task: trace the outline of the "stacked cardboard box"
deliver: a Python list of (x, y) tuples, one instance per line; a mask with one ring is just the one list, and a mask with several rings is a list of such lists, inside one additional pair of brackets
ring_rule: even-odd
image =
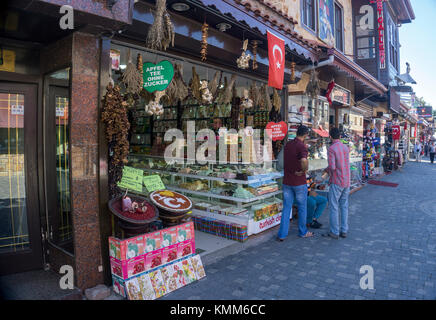
[[(191, 261), (195, 254), (195, 243), (194, 226), (193, 222), (188, 222), (177, 226), (152, 232), (134, 237), (122, 240), (112, 237), (109, 238), (110, 256), (111, 269), (114, 287), (115, 292), (125, 297), (129, 291), (129, 282), (131, 295), (128, 299), (136, 298), (140, 296), (144, 298), (151, 297), (151, 294), (135, 294), (135, 285), (139, 283), (145, 291), (144, 283), (154, 283), (160, 279), (158, 275), (171, 270), (170, 265), (178, 266), (181, 262), (188, 272)], [(155, 298), (161, 297), (162, 290), (159, 289), (155, 294)], [(196, 259), (196, 265), (202, 262), (198, 256)], [(169, 292), (168, 288), (165, 292)]]

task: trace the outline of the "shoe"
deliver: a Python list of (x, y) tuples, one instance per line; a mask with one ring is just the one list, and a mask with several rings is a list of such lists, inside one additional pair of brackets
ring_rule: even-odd
[(284, 242), (285, 239), (276, 238), (276, 241), (280, 242)]
[(339, 236), (334, 234), (330, 232), (327, 233), (322, 235), (324, 237), (328, 237), (332, 238), (336, 240), (339, 240)]
[(318, 229), (322, 226), (320, 224), (315, 221), (313, 222), (309, 225), (310, 228), (314, 229)]
[(316, 220), (314, 220), (314, 222), (318, 227), (319, 228), (320, 228), (324, 225), (320, 223)]
[(347, 238), (347, 233), (345, 233), (341, 232), (340, 235), (341, 238)]

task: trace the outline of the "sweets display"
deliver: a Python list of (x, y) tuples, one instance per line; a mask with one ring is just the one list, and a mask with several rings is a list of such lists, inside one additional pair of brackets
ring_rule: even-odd
[(149, 196), (152, 203), (156, 205), (162, 213), (173, 214), (180, 214), (188, 212), (192, 206), (192, 201), (187, 197), (179, 193), (167, 190), (156, 191), (152, 192)]
[(191, 216), (194, 223), (195, 229), (204, 232), (208, 233), (228, 239), (237, 241), (241, 242), (245, 242), (248, 238), (248, 227), (246, 226), (234, 223), (230, 223), (221, 220), (210, 218), (195, 216)]

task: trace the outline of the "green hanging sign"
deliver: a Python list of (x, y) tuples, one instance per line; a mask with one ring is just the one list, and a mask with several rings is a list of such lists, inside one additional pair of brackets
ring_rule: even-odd
[(168, 60), (164, 60), (155, 65), (151, 62), (147, 62), (143, 64), (143, 88), (151, 93), (155, 91), (162, 91), (166, 89), (172, 80), (174, 75), (174, 67)]

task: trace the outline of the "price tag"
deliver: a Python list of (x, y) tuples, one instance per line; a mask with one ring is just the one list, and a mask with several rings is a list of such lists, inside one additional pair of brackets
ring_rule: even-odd
[(154, 191), (161, 190), (165, 189), (165, 186), (162, 181), (159, 175), (152, 175), (148, 176), (144, 176), (143, 178), (144, 184), (148, 192), (152, 192)]
[(126, 166), (124, 166), (122, 179), (118, 184), (119, 187), (131, 190), (138, 192), (142, 192), (143, 170), (138, 169)]

